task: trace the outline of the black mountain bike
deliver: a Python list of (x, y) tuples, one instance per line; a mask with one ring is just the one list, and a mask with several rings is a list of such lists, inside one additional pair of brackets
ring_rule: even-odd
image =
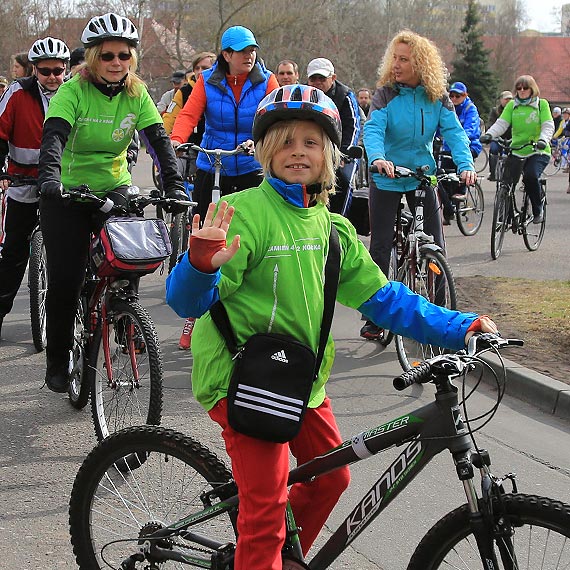
[[(453, 273), (442, 248), (434, 242), (434, 237), (424, 232), (424, 201), (426, 192), (436, 192), (437, 177), (425, 174), (426, 168), (418, 168), (417, 172), (401, 166), (395, 166), (395, 178), (410, 177), (417, 179), (419, 184), (415, 192), (415, 215), (406, 212), (400, 204), (396, 221), (388, 275), (388, 279), (400, 281), (406, 285), (413, 291), (437, 305), (455, 310), (457, 297)], [(442, 349), (433, 345), (424, 345), (410, 338), (396, 335), (395, 340), (398, 359), (403, 369), (408, 370), (430, 357), (442, 352)], [(385, 346), (392, 340), (393, 334), (385, 329), (380, 343)], [(376, 167), (372, 165), (370, 172), (377, 172)]]
[[(450, 568), (496, 570), (561, 570), (570, 568), (570, 506), (554, 499), (518, 493), (514, 473), (499, 477), (491, 473), (489, 453), (478, 447), (474, 434), (493, 417), (504, 392), (504, 380), (496, 376), (499, 400), (488, 412), (470, 420), (465, 402), (480, 383), (470, 390), (465, 385), (465, 374), (491, 368), (480, 358), (484, 353), (523, 343), (488, 334), (472, 336), (466, 349), (455, 354), (439, 355), (394, 380), (395, 389), (402, 390), (416, 382), (435, 384), (435, 401), (352, 437), (331, 451), (291, 470), (288, 484), (306, 482), (337, 468), (363, 460), (394, 446), (406, 446), (310, 561), (305, 561), (300, 549), (297, 527), (290, 506), (286, 512), (287, 538), (283, 548), (284, 568), (293, 570), (329, 568), (334, 561), (437, 454), (448, 449), (467, 502), (451, 511), (432, 527), (417, 546), (407, 570), (432, 570)], [(238, 498), (231, 472), (217, 456), (191, 437), (163, 428), (148, 426), (124, 430), (103, 441), (88, 455), (75, 478), (70, 503), (70, 532), (77, 563), (82, 570), (98, 568), (145, 569), (196, 567), (217, 570), (233, 568)], [(479, 488), (474, 477), (478, 471), (482, 480)], [(460, 380), (461, 388), (454, 386), (453, 379)], [(513, 488), (507, 493), (505, 482)]]
[[(45, 251), (42, 233), (38, 222), (29, 238), (30, 244), (30, 253), (28, 265), (28, 282), (30, 309), (30, 320), (33, 344), (37, 352), (42, 352), (46, 346), (46, 325), (45, 306), (48, 278)], [(32, 186), (37, 187), (37, 178), (17, 175), (0, 174), (0, 180), (9, 180), (11, 186)]]
[[(540, 178), (540, 196), (543, 214), (542, 223), (533, 224), (533, 213), (530, 198), (523, 183), (518, 187), (518, 182), (525, 158), (516, 157), (512, 152), (528, 147), (536, 148), (536, 143), (531, 142), (514, 148), (500, 138), (495, 140), (504, 152), (498, 161), (496, 170), (497, 186), (495, 198), (491, 236), (491, 256), (495, 261), (501, 254), (505, 235), (509, 230), (516, 234), (522, 235), (525, 246), (530, 252), (538, 249), (542, 241), (546, 225), (547, 213), (546, 178)], [(511, 182), (505, 181), (505, 169), (508, 165), (519, 172), (510, 172), (508, 178)]]

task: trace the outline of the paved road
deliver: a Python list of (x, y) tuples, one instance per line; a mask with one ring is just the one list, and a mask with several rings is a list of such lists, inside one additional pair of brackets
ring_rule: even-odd
[[(30, 338), (26, 291), (24, 287), (18, 296), (14, 310), (5, 321), (0, 356), (0, 548), (3, 568), (22, 568), (71, 569), (75, 567), (68, 539), (67, 506), (73, 479), (85, 455), (95, 444), (89, 409), (78, 412), (71, 408), (65, 397), (41, 389), (45, 356), (35, 353)], [(347, 437), (371, 426), (386, 422), (429, 401), (433, 393), (430, 387), (417, 387), (405, 393), (396, 393), (391, 386), (391, 379), (400, 372), (393, 350), (380, 351), (378, 345), (358, 339), (359, 315), (339, 306), (332, 329), (337, 343), (337, 359), (329, 387), (342, 433)], [(490, 449), (498, 475), (513, 470), (519, 474), (520, 489), (526, 492), (554, 496), (570, 503), (570, 423), (544, 414), (519, 401), (506, 398), (495, 420), (479, 434), (479, 444)], [(403, 568), (418, 540), (440, 515), (465, 501), (447, 454), (442, 454), (379, 520), (373, 524), (334, 567), (347, 568), (397, 570)], [(182, 323), (163, 302), (164, 277), (156, 274), (142, 279), (142, 300), (157, 324), (163, 352), (165, 400), (163, 424), (193, 435), (222, 454), (217, 430), (193, 400), (188, 382), (192, 363), (191, 354), (176, 349)], [(398, 451), (391, 450), (381, 459), (373, 459), (352, 468), (353, 484), (338, 506), (343, 515), (370, 488)], [(494, 394), (484, 386), (472, 401), (473, 413), (492, 406)], [(327, 530), (340, 523), (343, 516), (334, 514), (331, 518)]]

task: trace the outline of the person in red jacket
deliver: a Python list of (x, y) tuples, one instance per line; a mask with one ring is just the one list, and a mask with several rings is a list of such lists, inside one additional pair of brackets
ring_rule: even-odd
[[(9, 87), (0, 101), (0, 165), (8, 157), (8, 175), (38, 178), (38, 163), (44, 120), (49, 101), (63, 82), (70, 53), (65, 43), (58, 39), (47, 37), (34, 42), (27, 56), (33, 66), (32, 76), (17, 79)], [(0, 239), (0, 332), (4, 316), (10, 312), (25, 272), (29, 256), (29, 236), (38, 222), (38, 199), (36, 185), (10, 186), (6, 179), (0, 182), (4, 202), (2, 224), (3, 233)]]

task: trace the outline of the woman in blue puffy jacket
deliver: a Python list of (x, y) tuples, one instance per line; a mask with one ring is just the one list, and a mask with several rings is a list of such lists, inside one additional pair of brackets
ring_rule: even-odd
[[(438, 129), (449, 145), (461, 179), (467, 185), (476, 182), (476, 175), (467, 137), (459, 121), (446, 90), (448, 73), (437, 48), (431, 41), (408, 30), (402, 30), (391, 40), (379, 69), (379, 79), (370, 109), (369, 117), (364, 127), (364, 142), (369, 164), (377, 166), (379, 173), (371, 176), (369, 201), (371, 234), (370, 251), (372, 257), (387, 276), (388, 272), (395, 219), (402, 194), (405, 194), (409, 207), (413, 211), (417, 181), (413, 178), (394, 178), (394, 166), (403, 166), (413, 170), (428, 165), (430, 175), (437, 170), (433, 154), (433, 139)], [(427, 233), (432, 235), (439, 246), (444, 247), (440, 209), (436, 193), (426, 193), (424, 209), (424, 227)], [(375, 324), (368, 320), (361, 330), (361, 336), (370, 339), (378, 339), (383, 333)]]

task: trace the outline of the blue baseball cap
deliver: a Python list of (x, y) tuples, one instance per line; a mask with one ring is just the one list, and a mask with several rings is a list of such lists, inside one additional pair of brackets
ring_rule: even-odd
[(461, 82), (454, 82), (451, 86), (449, 90), (449, 92), (463, 93), (467, 93), (467, 88), (465, 84)]
[(241, 51), (250, 46), (259, 47), (253, 34), (249, 29), (242, 26), (234, 26), (227, 29), (223, 34), (221, 40), (221, 49), (224, 50), (230, 49), (234, 51)]

